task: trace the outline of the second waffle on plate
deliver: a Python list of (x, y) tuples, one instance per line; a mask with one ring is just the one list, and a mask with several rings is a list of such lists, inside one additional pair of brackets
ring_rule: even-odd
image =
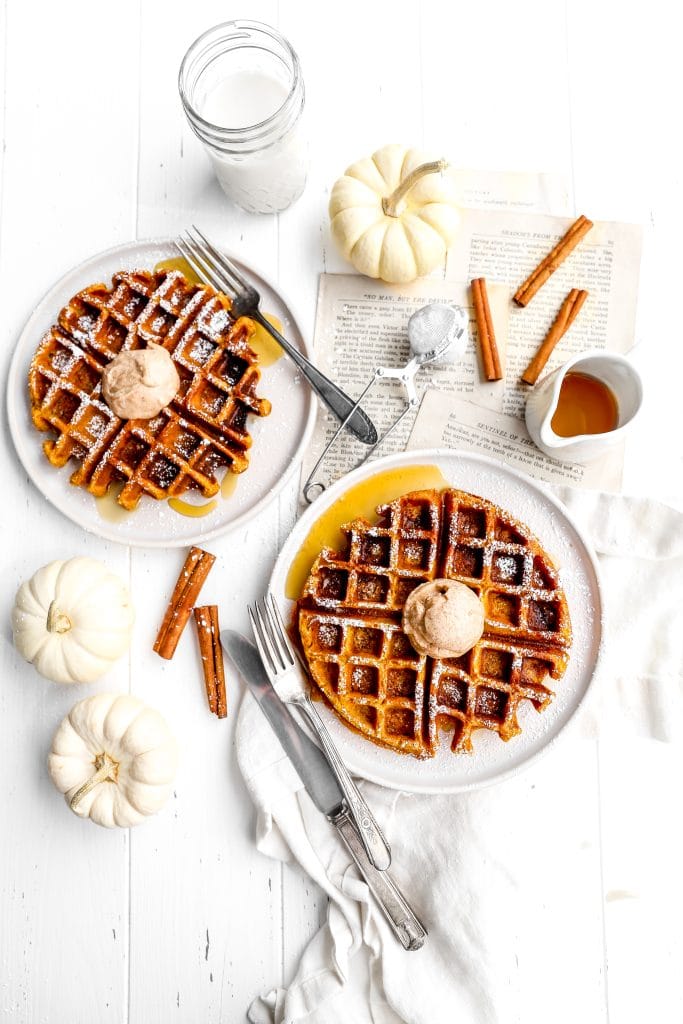
[[(380, 745), (422, 758), (435, 755), (442, 727), (452, 731), (452, 751), (471, 751), (473, 731), (488, 728), (506, 741), (520, 732), (517, 714), (520, 703), (527, 699), (540, 711), (552, 701), (553, 688), (567, 669), (572, 633), (567, 602), (555, 565), (526, 526), (490, 502), (456, 489), (411, 492), (380, 508), (374, 526), (361, 518), (341, 527), (348, 543), (342, 553), (324, 549), (314, 563), (296, 611), (301, 643), (313, 677), (324, 697), (346, 724)], [(435, 659), (416, 652), (402, 628), (402, 612), (408, 595), (420, 584), (439, 578), (455, 580), (469, 586), (484, 605), (484, 634), (470, 651), (458, 658)]]

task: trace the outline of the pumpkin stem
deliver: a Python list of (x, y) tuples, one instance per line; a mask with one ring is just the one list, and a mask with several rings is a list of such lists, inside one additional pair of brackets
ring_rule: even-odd
[(116, 781), (118, 774), (119, 763), (112, 758), (105, 752), (97, 755), (94, 762), (96, 771), (76, 792), (71, 798), (69, 802), (70, 808), (74, 810), (83, 798), (88, 793), (97, 785), (101, 782), (107, 780), (112, 781)]
[(53, 600), (49, 607), (47, 615), (47, 621), (46, 625), (49, 632), (62, 634), (68, 632), (72, 627), (71, 621), (67, 615), (58, 609), (56, 600)]
[(382, 209), (386, 216), (398, 217), (398, 206), (400, 202), (410, 189), (425, 175), (435, 173), (442, 173), (448, 166), (447, 160), (442, 159), (425, 163), (413, 169), (399, 184), (391, 195), (382, 199)]

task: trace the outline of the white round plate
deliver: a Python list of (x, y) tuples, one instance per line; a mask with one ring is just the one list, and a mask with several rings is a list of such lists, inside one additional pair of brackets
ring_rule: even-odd
[[(75, 523), (105, 539), (130, 545), (150, 547), (184, 546), (205, 541), (235, 527), (256, 514), (280, 490), (302, 458), (313, 427), (315, 412), (314, 397), (290, 360), (285, 356), (263, 370), (258, 393), (272, 402), (272, 413), (266, 418), (249, 418), (249, 429), (253, 439), (248, 470), (239, 476), (232, 494), (224, 500), (219, 493), (215, 510), (200, 518), (190, 517), (177, 513), (166, 503), (143, 496), (137, 509), (115, 523), (103, 517), (101, 507), (87, 491), (69, 484), (73, 463), (58, 470), (47, 461), (41, 447), (47, 435), (37, 431), (31, 421), (27, 379), (30, 361), (40, 340), (68, 299), (87, 285), (98, 281), (109, 282), (116, 270), (142, 268), (151, 270), (159, 261), (178, 256), (171, 239), (130, 242), (97, 254), (66, 274), (48, 292), (29, 319), (18, 340), (9, 371), (7, 399), (8, 418), (15, 447), (31, 480), (49, 501)], [(231, 254), (226, 252), (255, 284), (262, 296), (261, 309), (282, 321), (285, 335), (305, 354), (311, 356), (291, 309), (274, 287), (260, 274)], [(199, 505), (209, 500), (189, 491), (182, 500)]]
[(521, 770), (551, 745), (576, 712), (587, 693), (599, 657), (602, 631), (602, 604), (597, 562), (577, 525), (563, 506), (531, 479), (492, 459), (454, 450), (434, 449), (406, 452), (367, 464), (331, 486), (306, 512), (297, 523), (277, 559), (270, 586), (287, 622), (291, 616), (291, 603), (284, 594), (289, 567), (318, 517), (356, 483), (393, 468), (422, 465), (438, 466), (449, 485), (490, 500), (530, 527), (559, 569), (570, 610), (573, 640), (568, 668), (558, 684), (555, 698), (548, 708), (539, 714), (529, 702), (523, 702), (519, 716), (522, 733), (506, 742), (484, 728), (473, 733), (474, 752), (470, 754), (452, 754), (449, 734), (444, 734), (435, 757), (424, 760), (382, 748), (348, 728), (326, 705), (318, 705), (349, 769), (357, 775), (386, 786), (407, 791), (434, 793), (465, 791), (496, 782)]

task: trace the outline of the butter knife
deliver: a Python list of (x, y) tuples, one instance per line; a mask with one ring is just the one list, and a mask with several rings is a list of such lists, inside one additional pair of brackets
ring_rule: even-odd
[(226, 629), (221, 632), (222, 645), (262, 710), (315, 805), (335, 827), (398, 939), (406, 950), (416, 950), (422, 947), (428, 933), (387, 871), (379, 871), (370, 862), (356, 829), (349, 816), (342, 791), (326, 759), (297, 723), (287, 707), (278, 698), (270, 684), (256, 647), (238, 632)]

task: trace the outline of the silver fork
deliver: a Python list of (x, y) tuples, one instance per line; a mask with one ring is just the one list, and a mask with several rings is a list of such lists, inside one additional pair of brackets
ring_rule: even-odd
[(353, 821), (370, 862), (380, 871), (386, 870), (391, 864), (391, 851), (379, 825), (352, 779), (324, 723), (311, 699), (307, 681), (307, 673), (289, 639), (279, 610), (273, 597), (270, 593), (265, 599), (247, 608), (256, 643), (267, 674), (278, 696), (283, 702), (300, 708), (319, 740), (323, 751), (345, 797), (349, 815)]
[(267, 320), (260, 311), (260, 295), (257, 289), (245, 279), (234, 263), (216, 248), (196, 226), (192, 224), (192, 232), (188, 229), (184, 235), (175, 240), (176, 247), (200, 279), (231, 298), (231, 313), (234, 317), (247, 316), (255, 321), (274, 338), (296, 365), (320, 399), (341, 422), (363, 443), (373, 446), (377, 441), (377, 432), (372, 422), (362, 408), (316, 367)]

